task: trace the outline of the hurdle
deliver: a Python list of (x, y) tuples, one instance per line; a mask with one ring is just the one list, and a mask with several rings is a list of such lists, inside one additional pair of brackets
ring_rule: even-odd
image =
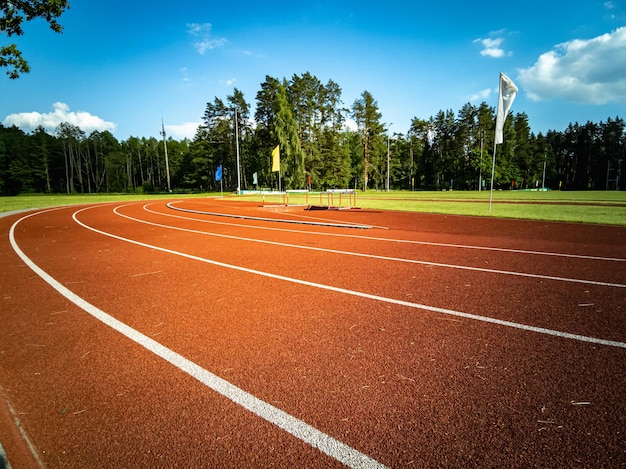
[[(307, 194), (307, 205), (309, 205), (309, 209), (351, 209), (356, 207), (356, 190), (352, 189), (329, 189), (329, 190), (317, 192), (310, 192), (310, 198)], [(313, 205), (309, 202), (309, 197), (311, 200), (319, 200), (319, 204)]]
[(357, 191), (353, 189), (331, 189), (324, 191), (295, 190), (277, 191), (270, 191), (266, 190), (256, 191), (242, 191), (240, 196), (254, 200), (260, 198), (261, 206), (306, 206), (310, 209), (349, 209), (356, 208), (356, 195)]

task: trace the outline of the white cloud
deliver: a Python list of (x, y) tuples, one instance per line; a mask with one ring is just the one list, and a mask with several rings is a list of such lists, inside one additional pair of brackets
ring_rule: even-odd
[(170, 136), (176, 140), (181, 140), (186, 138), (190, 140), (193, 140), (199, 126), (203, 124), (200, 122), (185, 122), (185, 123), (174, 125), (166, 125), (165, 127), (168, 137)]
[(471, 102), (473, 102), (481, 100), (486, 100), (491, 94), (492, 90), (489, 88), (487, 88), (469, 96), (468, 99)]
[(601, 105), (611, 102), (626, 102), (626, 26), (612, 32), (587, 40), (576, 39), (557, 45), (554, 50), (542, 54), (533, 66), (519, 70), (519, 81), (531, 99), (537, 101), (559, 98), (569, 101)]
[(89, 134), (94, 131), (109, 131), (114, 132), (116, 128), (116, 123), (108, 122), (99, 117), (84, 111), (70, 111), (70, 107), (66, 104), (61, 102), (57, 102), (53, 104), (53, 112), (42, 114), (38, 112), (26, 112), (8, 115), (3, 121), (3, 126), (10, 126), (14, 125), (25, 131), (32, 131), (41, 126), (51, 133), (62, 123), (68, 123), (78, 127), (86, 133)]
[(227, 40), (221, 37), (213, 37), (211, 31), (213, 26), (209, 23), (187, 23), (188, 33), (198, 39), (194, 42), (194, 46), (202, 56), (207, 50), (215, 49), (226, 44)]
[(502, 37), (496, 37), (492, 38), (481, 38), (474, 40), (474, 43), (478, 43), (482, 44), (483, 48), (480, 53), (481, 55), (494, 58), (501, 58), (507, 55), (511, 55), (511, 52), (507, 53), (501, 46), (504, 40)]
[(190, 80), (188, 75), (188, 71), (187, 67), (183, 67), (178, 71), (180, 71), (182, 78), (182, 82), (185, 84), (189, 83)]

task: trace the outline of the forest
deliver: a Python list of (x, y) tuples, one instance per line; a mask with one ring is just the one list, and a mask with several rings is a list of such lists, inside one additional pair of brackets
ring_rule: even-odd
[[(120, 142), (108, 131), (95, 131), (87, 135), (79, 127), (63, 122), (51, 134), (41, 127), (30, 133), (0, 125), (0, 195), (14, 195), (22, 193), (185, 192), (229, 191), (278, 188), (278, 174), (283, 189), (324, 190), (334, 188), (352, 188), (363, 190), (476, 190), (490, 188), (494, 147), (495, 109), (484, 102), (477, 106), (467, 103), (459, 111), (443, 110), (428, 118), (413, 117), (405, 133), (390, 133), (374, 97), (366, 90), (348, 109), (342, 101), (340, 86), (331, 79), (325, 84), (308, 72), (287, 80), (267, 76), (255, 96), (254, 116), (243, 93), (236, 88), (227, 97), (216, 97), (207, 104), (193, 140), (184, 139), (132, 137)], [(509, 114), (504, 127), (504, 143), (497, 146), (494, 188), (501, 189), (623, 190), (622, 166), (626, 150), (625, 121), (617, 116), (604, 122), (571, 123), (565, 130), (536, 134), (529, 128), (528, 117), (524, 112)], [(278, 145), (280, 149), (280, 173), (272, 171), (272, 150)], [(222, 181), (216, 181), (216, 170), (222, 164)]]

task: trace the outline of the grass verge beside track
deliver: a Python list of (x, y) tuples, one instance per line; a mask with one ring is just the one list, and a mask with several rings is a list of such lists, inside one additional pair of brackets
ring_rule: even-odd
[(617, 225), (626, 226), (626, 192), (605, 191), (573, 192), (564, 192), (556, 191), (546, 192), (504, 191), (494, 192), (490, 215), (489, 210), (489, 192), (406, 192), (369, 192), (358, 195), (357, 205), (363, 208), (381, 209), (475, 216), (490, 216), (500, 218), (507, 218)]
[[(615, 225), (626, 226), (626, 191), (549, 191), (545, 192), (513, 191), (499, 191), (493, 193), (491, 215), (489, 211), (489, 191), (412, 192), (408, 191), (394, 191), (388, 192), (368, 191), (358, 192), (356, 206), (366, 209), (392, 210), (493, 217)], [(121, 202), (141, 200), (151, 201), (167, 198), (190, 198), (219, 197), (220, 193), (206, 193), (204, 194), (100, 194), (78, 195), (21, 195), (13, 197), (0, 197), (0, 212), (5, 212), (66, 205), (106, 202)], [(223, 197), (233, 199), (239, 196), (226, 192)], [(247, 196), (244, 200), (254, 200)]]

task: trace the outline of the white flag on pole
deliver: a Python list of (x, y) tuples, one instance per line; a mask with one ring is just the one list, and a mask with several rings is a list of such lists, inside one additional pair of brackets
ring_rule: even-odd
[(496, 120), (495, 141), (495, 145), (503, 143), (503, 129), (505, 120), (507, 116), (518, 91), (517, 87), (510, 78), (503, 73), (500, 73), (499, 94)]

